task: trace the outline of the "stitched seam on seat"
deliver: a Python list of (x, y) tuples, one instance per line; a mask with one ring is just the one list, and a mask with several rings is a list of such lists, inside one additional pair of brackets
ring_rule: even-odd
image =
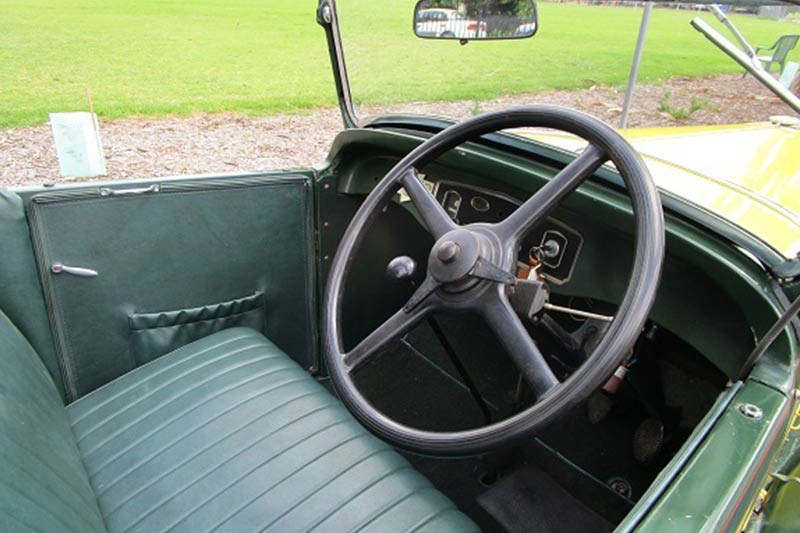
[[(398, 472), (410, 469), (410, 465), (405, 464), (395, 468), (391, 469), (369, 483), (347, 498), (347, 500), (337, 505), (336, 507), (320, 518), (313, 524), (306, 529), (307, 532), (310, 532), (317, 528), (335, 514), (343, 509), (356, 499), (366, 492)], [(389, 449), (384, 451), (395, 451), (390, 449)]]
[[(157, 505), (144, 512), (142, 516), (127, 529), (134, 526), (145, 518), (199, 481), (207, 477), (212, 473), (225, 465), (246, 451), (250, 449), (267, 438), (309, 416), (318, 412), (335, 407), (335, 405), (327, 405), (315, 409), (269, 433), (259, 438), (229, 458), (210, 469), (206, 473), (190, 482), (181, 489), (163, 500)], [(273, 456), (267, 461), (256, 466), (258, 467), (283, 454), (298, 443), (303, 441), (307, 436), (299, 440), (294, 442)], [(348, 420), (346, 418), (335, 421), (311, 434), (310, 437)], [(225, 490), (232, 485), (230, 484), (222, 489)], [(186, 516), (194, 511), (192, 509)]]
[[(225, 353), (212, 359), (210, 359), (197, 366), (192, 367), (182, 373), (178, 374), (174, 376), (157, 387), (138, 397), (133, 401), (126, 404), (124, 408), (109, 415), (104, 418), (82, 434), (78, 439), (79, 444), (87, 437), (111, 421), (117, 418), (122, 414), (131, 409), (146, 399), (179, 380), (209, 366), (211, 366), (218, 362), (223, 361), (234, 355), (240, 354), (259, 347), (259, 345), (251, 345), (234, 351)], [(267, 359), (275, 358), (279, 356), (272, 356)], [(140, 382), (137, 386), (141, 385)]]
[[(301, 443), (311, 438), (320, 434), (329, 429), (349, 420), (345, 418), (332, 423), (305, 436), (266, 460), (258, 464), (249, 471), (224, 487), (182, 516), (175, 522), (170, 525), (168, 529), (172, 529), (179, 523), (184, 521), (206, 504), (216, 498), (243, 479), (258, 469), (268, 464)], [(341, 443), (331, 448), (317, 458), (322, 456), (355, 438), (357, 436), (352, 436)], [(212, 531), (227, 519), (226, 518), (207, 531)], [(311, 463), (307, 463), (299, 468), (301, 469)], [(296, 469), (291, 475), (299, 469)]]
[[(36, 461), (37, 461), (43, 465), (51, 472), (55, 474), (66, 486), (70, 486), (72, 483), (61, 475), (57, 469), (40, 457), (31, 452), (28, 447), (23, 446), (12, 439), (7, 432), (5, 435), (7, 441), (23, 451)], [(89, 506), (94, 506), (98, 503), (93, 499), (84, 499), (82, 500)]]
[[(243, 505), (240, 506), (221, 521), (217, 522), (209, 531), (215, 531), (223, 524), (235, 516), (249, 505), (258, 499), (294, 476), (318, 462), (321, 459), (336, 450), (360, 438), (368, 436), (364, 434), (357, 434), (349, 437), (318, 455), (311, 461), (302, 465), (272, 484), (268, 488), (249, 500)], [(259, 464), (252, 472), (261, 467)], [(221, 494), (219, 492), (214, 498)]]
[(82, 450), (82, 455), (87, 458), (99, 450), (109, 442), (132, 427), (149, 418), (165, 407), (178, 400), (185, 397), (200, 387), (209, 383), (234, 371), (256, 363), (274, 358), (275, 357), (259, 357), (246, 361), (240, 362), (235, 365), (223, 368), (199, 382), (193, 383), (192, 386), (173, 396), (162, 401), (147, 412), (132, 420), (96, 444), (89, 450)]
[(16, 493), (26, 500), (32, 503), (32, 504), (43, 512), (51, 516), (55, 521), (60, 523), (65, 526), (65, 530), (77, 531), (68, 525), (58, 516), (53, 513), (40, 503), (18, 489), (4, 482), (3, 487), (4, 490), (9, 490)]
[(271, 359), (273, 357), (259, 357), (223, 369), (201, 381), (195, 383), (190, 387), (176, 395), (163, 401), (146, 413), (130, 421), (126, 424), (95, 445), (91, 450), (81, 450), (85, 464), (87, 458), (100, 450), (111, 441), (135, 426), (149, 418), (172, 403), (185, 397), (199, 388), (216, 380), (232, 372), (259, 362)]
[(445, 509), (440, 509), (431, 513), (425, 518), (410, 528), (407, 533), (412, 533), (419, 530), (427, 524), (433, 521), (435, 518), (440, 516), (447, 512), (450, 512), (454, 510), (453, 508), (443, 508)]
[[(118, 476), (115, 480), (109, 482), (103, 491), (95, 493), (99, 499), (109, 490), (123, 479), (144, 465), (148, 463), (174, 446), (186, 440), (185, 439), (231, 411), (262, 396), (289, 385), (304, 381), (304, 379), (297, 379), (281, 383), (277, 386), (264, 390), (244, 400), (235, 404), (229, 408), (178, 437), (168, 444), (163, 446), (147, 457), (143, 459)], [(264, 412), (256, 418), (246, 423), (245, 426), (254, 422), (265, 416)], [(320, 392), (316, 391), (313, 393), (307, 393), (294, 398), (295, 399)], [(216, 443), (234, 433), (231, 433), (213, 442)], [(277, 406), (282, 407), (286, 403)], [(237, 430), (242, 428), (244, 426), (240, 426)]]
[[(164, 472), (141, 487), (103, 515), (109, 516), (123, 505), (148, 488), (206, 451), (223, 441), (235, 435), (247, 427), (283, 407), (305, 397), (325, 392), (319, 390), (297, 396), (285, 402), (274, 407), (251, 421), (245, 423), (232, 432), (225, 435), (207, 445)], [(277, 428), (268, 434), (268, 436), (294, 423), (300, 419), (295, 419)], [(310, 415), (331, 406), (326, 405), (309, 412)]]
[[(309, 493), (300, 499), (295, 501), (289, 508), (274, 518), (266, 525), (260, 528), (259, 531), (264, 531), (297, 508), (297, 507), (323, 490), (336, 480), (371, 458), (379, 454), (388, 452), (388, 449), (382, 449), (380, 450), (374, 450), (366, 455), (357, 459), (346, 468), (327, 480)], [(282, 481), (276, 485), (259, 495), (245, 505), (245, 509), (251, 503), (269, 492), (282, 483)]]
[[(100, 519), (99, 515), (91, 516), (87, 518), (86, 514), (80, 511), (88, 511), (86, 505), (82, 505), (80, 509), (75, 506), (73, 502), (69, 502), (64, 499), (59, 492), (53, 489), (49, 483), (44, 482), (19, 464), (13, 461), (4, 453), (0, 452), (6, 458), (5, 463), (17, 469), (26, 477), (35, 481), (35, 484), (43, 486), (45, 490), (51, 494), (63, 504), (66, 509), (70, 511), (82, 521), (90, 525), (92, 524), (92, 520)], [(80, 502), (86, 504), (78, 495)], [(70, 483), (65, 486), (71, 488)], [(93, 501), (92, 504), (97, 505)]]
[[(147, 377), (147, 379), (151, 379), (177, 366), (198, 356), (225, 345), (234, 342), (254, 336), (252, 335), (245, 335), (226, 340), (206, 348), (187, 357), (170, 363)], [(114, 400), (140, 385), (141, 379), (134, 382), (128, 387), (121, 390), (96, 405), (72, 421), (73, 426)], [(129, 375), (130, 374), (124, 374), (88, 395), (75, 401), (71, 406), (77, 405), (93, 395), (98, 393), (107, 387)], [(149, 366), (159, 363), (163, 363), (163, 360), (156, 359), (137, 368), (133, 372), (140, 373)]]
[[(15, 509), (8, 509), (5, 516), (16, 522), (16, 523), (24, 528), (28, 531), (35, 533), (41, 533), (41, 531), (36, 529), (31, 525), (27, 523), (21, 518), (12, 513)], [(22, 529), (14, 529), (15, 533), (22, 531)]]
[[(209, 397), (202, 398), (200, 402), (193, 405), (163, 422), (155, 428), (135, 440), (120, 450), (113, 456), (100, 465), (95, 465), (93, 473), (90, 474), (90, 480), (94, 480), (100, 472), (126, 452), (132, 448), (150, 437), (162, 429), (176, 420), (185, 416), (217, 398), (232, 390), (267, 376), (269, 376), (283, 371), (294, 370), (290, 367), (285, 367), (264, 372), (251, 376), (244, 380), (230, 385), (218, 391)], [(232, 409), (266, 392), (273, 390), (275, 387), (262, 391), (257, 394), (235, 404), (207, 421), (207, 423), (227, 413)], [(195, 429), (205, 424), (205, 423), (200, 426), (196, 426)], [(296, 382), (297, 380), (289, 382)]]
[(392, 509), (396, 507), (416, 494), (423, 491), (436, 490), (431, 486), (427, 486), (425, 487), (418, 487), (413, 489), (405, 495), (379, 510), (371, 517), (351, 531), (353, 533), (357, 533), (358, 531), (362, 531), (368, 526), (384, 515)]

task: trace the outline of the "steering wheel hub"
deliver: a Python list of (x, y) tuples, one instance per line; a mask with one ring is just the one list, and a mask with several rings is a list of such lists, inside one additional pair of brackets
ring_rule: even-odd
[(442, 236), (434, 245), (429, 256), (428, 269), (432, 277), (441, 284), (456, 282), (465, 278), (469, 275), (481, 255), (482, 247), (479, 237), (474, 233), (468, 230), (459, 228), (449, 232)]
[(447, 264), (451, 263), (457, 259), (460, 254), (460, 245), (457, 243), (449, 240), (440, 244), (437, 248), (437, 257), (442, 263)]

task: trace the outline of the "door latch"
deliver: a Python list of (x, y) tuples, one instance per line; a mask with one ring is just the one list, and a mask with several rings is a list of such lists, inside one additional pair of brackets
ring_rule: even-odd
[(64, 265), (60, 262), (52, 263), (51, 270), (54, 274), (58, 274), (65, 273), (81, 277), (94, 277), (98, 276), (98, 272), (92, 269), (80, 267), (75, 267)]

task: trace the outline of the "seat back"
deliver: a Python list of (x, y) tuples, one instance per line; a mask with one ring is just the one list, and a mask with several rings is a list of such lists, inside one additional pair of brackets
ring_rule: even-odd
[(788, 54), (797, 44), (800, 37), (799, 35), (782, 35), (776, 43), (775, 50), (772, 61), (781, 63), (785, 60)]
[(0, 531), (32, 530), (37, 531), (105, 531), (105, 526), (87, 476), (62, 400), (50, 375), (35, 351), (2, 311), (0, 311)]

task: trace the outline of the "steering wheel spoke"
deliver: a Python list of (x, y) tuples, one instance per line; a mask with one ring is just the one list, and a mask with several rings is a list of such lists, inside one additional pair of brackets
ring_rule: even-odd
[(420, 179), (417, 171), (413, 168), (409, 168), (402, 176), (399, 181), (417, 209), (424, 222), (435, 239), (439, 238), (451, 230), (456, 229), (457, 225), (453, 221), (438, 202), (431, 192), (426, 188)]
[(561, 200), (572, 192), (609, 159), (600, 148), (590, 143), (583, 152), (564, 168), (552, 179), (525, 202), (503, 221), (497, 224), (497, 232), (505, 242), (518, 242), (535, 224), (546, 216)]
[(535, 342), (531, 337), (509, 302), (504, 291), (501, 287), (496, 295), (492, 295), (483, 303), (481, 310), (483, 317), (504, 346), (525, 380), (539, 399), (544, 396), (559, 383)]
[[(378, 353), (391, 342), (409, 331), (433, 312), (435, 305), (427, 298), (432, 291), (423, 295), (421, 300), (413, 307), (407, 310), (408, 304), (394, 314), (343, 356), (344, 364), (348, 372), (351, 373)], [(424, 289), (428, 291), (424, 283), (415, 293), (412, 300)]]

